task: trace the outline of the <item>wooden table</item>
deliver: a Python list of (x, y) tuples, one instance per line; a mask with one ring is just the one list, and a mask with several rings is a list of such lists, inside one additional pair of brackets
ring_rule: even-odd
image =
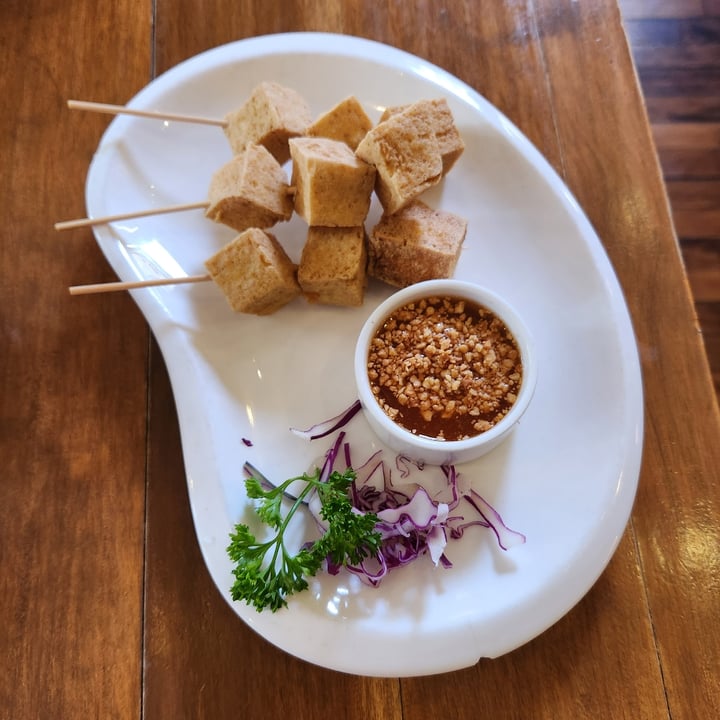
[[(267, 717), (398, 718), (716, 718), (720, 709), (720, 420), (637, 82), (615, 0), (548, 0), (377, 2), (330, 0), (119, 0), (103, 3), (86, 0), (5, 0), (0, 6), (2, 209), (0, 332), (1, 411), (0, 550), (0, 718), (263, 718)], [(646, 434), (642, 475), (632, 519), (612, 562), (591, 591), (569, 614), (537, 639), (506, 656), (446, 675), (401, 680), (363, 678), (323, 670), (280, 652), (239, 621), (212, 583), (201, 558), (191, 521), (175, 409), (163, 361), (139, 311), (127, 295), (79, 301), (68, 296), (67, 286), (82, 279), (114, 280), (89, 230), (58, 237), (53, 222), (83, 215), (86, 168), (109, 118), (65, 111), (68, 97), (124, 102), (158, 74), (206, 48), (244, 37), (296, 30), (325, 30), (373, 38), (419, 55), (459, 76), (507, 114), (539, 148), (567, 182), (602, 238), (626, 294), (639, 343), (646, 396)]]

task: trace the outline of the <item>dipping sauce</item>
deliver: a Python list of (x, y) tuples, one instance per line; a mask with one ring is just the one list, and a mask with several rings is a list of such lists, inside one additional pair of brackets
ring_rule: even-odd
[(392, 313), (373, 337), (369, 347), (367, 368), (372, 392), (384, 412), (396, 423), (414, 434), (443, 441), (463, 440), (489, 430), (505, 416), (516, 401), (522, 381), (523, 370), (520, 350), (512, 334), (501, 319), (491, 311), (471, 301), (457, 297), (427, 297), (407, 304)]

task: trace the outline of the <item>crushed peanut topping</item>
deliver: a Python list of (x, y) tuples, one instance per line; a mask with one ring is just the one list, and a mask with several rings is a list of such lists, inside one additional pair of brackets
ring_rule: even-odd
[(522, 381), (522, 360), (516, 341), (504, 323), (491, 311), (468, 300), (454, 297), (429, 297), (407, 304), (390, 315), (371, 341), (368, 356), (368, 374), (373, 394), (387, 415), (404, 428), (416, 434), (439, 440), (462, 440), (489, 430), (507, 414), (517, 398)]

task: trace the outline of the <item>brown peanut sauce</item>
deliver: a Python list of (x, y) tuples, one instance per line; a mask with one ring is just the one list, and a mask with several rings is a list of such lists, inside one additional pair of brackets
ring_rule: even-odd
[(517, 342), (503, 321), (489, 309), (462, 297), (426, 297), (407, 304), (390, 315), (372, 338), (368, 353), (368, 374), (373, 394), (382, 408), (393, 421), (413, 433), (433, 439), (449, 441), (465, 439), (487, 431), (505, 417), (515, 402), (522, 382), (522, 361)]

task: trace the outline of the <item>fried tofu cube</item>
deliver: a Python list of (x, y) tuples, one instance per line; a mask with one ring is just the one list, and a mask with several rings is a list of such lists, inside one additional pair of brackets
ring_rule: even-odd
[(302, 293), (296, 277), (296, 268), (275, 236), (260, 229), (252, 228), (243, 232), (206, 261), (205, 265), (212, 278), (221, 290), (232, 309), (237, 312), (259, 315), (267, 315), (275, 312)]
[(350, 95), (314, 121), (307, 130), (306, 135), (316, 137), (324, 137), (344, 142), (354, 151), (373, 125), (371, 120), (356, 97)]
[(362, 306), (367, 280), (367, 258), (366, 237), (364, 227), (344, 228), (310, 227), (298, 269), (298, 280), (304, 294), (310, 302), (340, 306)]
[(224, 130), (234, 154), (241, 153), (249, 143), (264, 145), (280, 164), (284, 164), (289, 158), (288, 138), (303, 135), (312, 121), (312, 115), (306, 100), (296, 91), (273, 82), (262, 82), (255, 88), (246, 102), (238, 109), (227, 114), (224, 119), (228, 122)]
[(386, 214), (393, 214), (440, 181), (444, 169), (438, 141), (434, 130), (427, 117), (427, 113), (413, 105), (392, 116), (369, 131), (356, 150), (357, 156), (377, 169), (375, 190)]
[(402, 287), (426, 280), (452, 277), (456, 267), (467, 230), (467, 221), (447, 211), (434, 210), (421, 201), (415, 200), (394, 215), (384, 215), (370, 233), (368, 248), (368, 274), (393, 286)]
[(258, 145), (248, 145), (243, 151), (215, 172), (212, 178), (208, 194), (209, 206), (206, 210), (206, 216), (213, 221), (225, 224), (240, 232), (252, 227), (268, 228), (280, 221), (290, 220), (293, 210), (293, 198), (285, 171), (265, 147)]
[[(424, 115), (433, 129), (438, 142), (443, 165), (442, 175), (446, 175), (451, 169), (464, 151), (465, 145), (457, 127), (447, 101), (444, 99), (422, 100), (415, 103), (416, 110)], [(398, 106), (386, 108), (380, 119), (381, 122), (408, 109), (409, 105)]]
[(344, 142), (325, 138), (292, 138), (289, 142), (293, 166), (291, 183), (295, 188), (295, 210), (310, 226), (337, 227), (357, 227), (362, 225), (369, 211), (375, 176), (375, 169), (357, 157)]

